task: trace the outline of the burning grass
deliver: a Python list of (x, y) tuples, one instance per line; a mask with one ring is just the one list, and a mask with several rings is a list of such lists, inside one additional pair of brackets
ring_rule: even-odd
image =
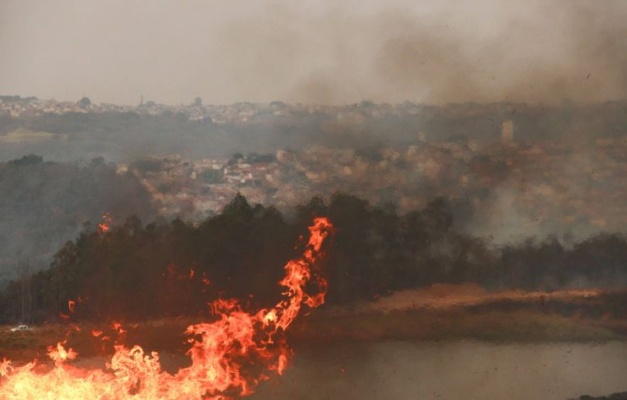
[[(363, 303), (350, 308), (329, 308), (318, 310), (307, 318), (295, 321), (287, 334), (290, 340), (302, 344), (324, 341), (328, 343), (352, 340), (368, 341), (387, 340), (442, 340), (475, 339), (493, 342), (552, 342), (571, 341), (588, 342), (618, 340), (627, 340), (627, 324), (624, 313), (627, 302), (627, 291), (568, 291), (547, 293), (541, 292), (526, 293), (517, 291), (489, 293), (473, 285), (439, 285), (431, 288), (410, 292), (404, 292), (369, 303)], [(83, 358), (103, 357), (114, 353), (113, 341), (105, 342), (93, 339), (94, 331), (114, 335), (110, 323), (83, 323), (76, 325), (66, 323), (42, 325), (32, 332), (10, 333), (7, 326), (0, 329), (0, 356), (20, 362), (38, 359), (45, 363), (48, 344), (63, 340)], [(124, 342), (139, 344), (147, 351), (157, 351), (162, 354), (183, 354), (189, 345), (184, 332), (187, 326), (200, 323), (200, 318), (179, 317), (125, 323)], [(172, 365), (185, 366), (189, 359), (172, 356), (177, 359)]]
[[(100, 324), (66, 324), (45, 325), (32, 332), (0, 333), (1, 356), (6, 359), (0, 363), (0, 398), (15, 399), (55, 398), (148, 399), (182, 399), (199, 398), (226, 399), (251, 393), (257, 384), (283, 371), (291, 354), (286, 338), (305, 343), (357, 340), (368, 341), (391, 339), (416, 340), (451, 340), (469, 338), (491, 341), (607, 341), (627, 338), (627, 325), (624, 321), (627, 291), (607, 292), (602, 291), (524, 292), (489, 293), (472, 285), (460, 286), (442, 285), (413, 293), (405, 292), (350, 309), (328, 309), (293, 324), (303, 305), (313, 308), (323, 304), (327, 282), (311, 270), (320, 252), (321, 243), (332, 226), (324, 219), (317, 219), (310, 229), (310, 239), (302, 258), (288, 262), (280, 285), (284, 287), (283, 298), (274, 307), (251, 313), (245, 312), (235, 300), (218, 300), (212, 304), (214, 318), (207, 322), (192, 319), (176, 318), (121, 324), (111, 321)], [(162, 362), (170, 354), (174, 355), (168, 362), (170, 369)], [(133, 343), (134, 347), (125, 347), (120, 343)], [(70, 300), (69, 309), (73, 310), (76, 304)], [(87, 358), (77, 361), (77, 353)], [(61, 341), (56, 347), (48, 345)], [(36, 360), (25, 364), (18, 362)]]
[[(0, 327), (0, 358), (6, 358), (18, 362), (30, 361), (36, 359), (41, 362), (47, 362), (47, 350), (50, 344), (64, 341), (67, 347), (76, 351), (82, 358), (108, 356), (113, 355), (115, 342), (121, 342), (138, 344), (148, 351), (164, 351), (184, 353), (189, 346), (187, 338), (184, 333), (187, 326), (202, 322), (200, 318), (178, 317), (123, 324), (125, 332), (121, 337), (113, 328), (113, 322), (101, 323), (95, 323), (85, 322), (76, 324), (72, 323), (64, 323), (46, 324), (35, 327), (33, 331), (13, 333), (9, 331), (10, 326)], [(94, 333), (103, 332), (97, 338)]]
[[(284, 267), (285, 275), (279, 283), (284, 288), (283, 297), (274, 307), (253, 313), (245, 312), (235, 299), (219, 299), (212, 303), (213, 321), (188, 324), (184, 331), (187, 343), (186, 354), (191, 362), (172, 373), (163, 369), (158, 352), (145, 350), (138, 345), (129, 348), (120, 343), (128, 343), (128, 329), (115, 321), (108, 330), (71, 324), (68, 336), (73, 336), (76, 343), (85, 346), (85, 338), (97, 339), (96, 351), (106, 352), (108, 346), (113, 346), (114, 352), (103, 368), (73, 364), (79, 354), (69, 346), (67, 340), (47, 347), (46, 355), (53, 361), (53, 366), (36, 360), (20, 366), (5, 358), (0, 364), (0, 399), (36, 399), (43, 398), (76, 399), (191, 399), (195, 398), (224, 399), (252, 393), (255, 386), (275, 374), (281, 374), (286, 367), (291, 351), (285, 341), (284, 333), (297, 316), (304, 305), (313, 308), (323, 304), (327, 282), (313, 271), (324, 240), (331, 228), (329, 221), (323, 218), (316, 218), (310, 229), (310, 238), (302, 257), (288, 262)], [(153, 323), (144, 324), (140, 337), (151, 338), (147, 329), (163, 329), (165, 324)], [(31, 343), (24, 347), (34, 349), (40, 358), (39, 344)], [(52, 332), (42, 330), (39, 339), (46, 339)], [(36, 336), (34, 331), (31, 336), (22, 336), (31, 339)], [(70, 311), (76, 304), (70, 300)], [(311, 293), (305, 288), (318, 288)]]

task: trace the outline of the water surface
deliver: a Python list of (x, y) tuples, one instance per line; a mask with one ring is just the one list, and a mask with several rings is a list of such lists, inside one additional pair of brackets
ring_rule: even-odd
[(600, 344), (567, 343), (535, 344), (495, 344), (473, 341), (443, 342), (391, 342), (334, 344), (329, 346), (298, 346), (290, 366), (284, 375), (261, 385), (251, 399), (261, 400), (272, 399), (308, 400), (341, 399), (473, 399), (544, 400), (577, 398), (583, 394), (600, 395), (627, 390), (627, 342), (612, 342)]

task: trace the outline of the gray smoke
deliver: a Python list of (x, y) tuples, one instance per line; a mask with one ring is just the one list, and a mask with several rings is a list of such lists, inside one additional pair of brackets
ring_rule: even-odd
[(416, 101), (420, 102), (509, 101), (558, 102), (565, 98), (577, 101), (599, 101), (624, 97), (627, 92), (627, 44), (623, 39), (626, 35), (627, 2), (619, 1), (546, 1), (504, 2), (493, 0), (468, 2), (346, 1), (333, 3), (269, 1), (160, 2), (149, 5), (116, 1), (75, 2), (67, 0), (57, 2), (2, 0), (0, 18), (0, 88), (9, 93), (77, 100), (84, 93), (94, 100), (135, 104), (142, 95), (162, 103), (190, 102), (197, 95), (209, 103), (282, 100), (291, 102), (350, 103), (367, 99), (386, 102)]

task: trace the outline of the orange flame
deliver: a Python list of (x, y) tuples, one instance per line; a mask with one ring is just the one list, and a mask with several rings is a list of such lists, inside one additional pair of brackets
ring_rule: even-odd
[[(43, 373), (35, 361), (20, 367), (15, 367), (7, 360), (0, 361), (0, 398), (5, 399), (97, 399), (109, 400), (126, 399), (224, 399), (252, 393), (256, 384), (267, 379), (274, 373), (281, 374), (286, 367), (290, 353), (280, 333), (289, 326), (297, 315), (303, 303), (312, 307), (322, 304), (326, 290), (326, 281), (310, 270), (319, 256), (322, 242), (333, 227), (327, 219), (318, 217), (310, 228), (310, 239), (302, 258), (288, 262), (285, 268), (285, 276), (280, 283), (284, 288), (285, 298), (272, 308), (260, 310), (255, 314), (244, 312), (236, 300), (217, 300), (212, 305), (212, 310), (219, 319), (212, 323), (204, 323), (188, 326), (186, 332), (190, 337), (189, 342), (191, 346), (187, 352), (193, 364), (173, 374), (162, 371), (158, 353), (145, 354), (141, 347), (135, 346), (129, 349), (119, 344), (106, 369), (83, 369), (67, 364), (78, 355), (71, 349), (66, 350), (61, 343), (49, 349), (49, 356), (55, 363), (55, 368)], [(318, 286), (319, 293), (313, 296), (305, 292), (304, 287), (309, 281)], [(114, 323), (114, 329), (123, 334), (120, 323)], [(247, 368), (252, 364), (265, 367), (261, 372), (256, 368)], [(92, 331), (93, 336), (102, 336), (100, 331)]]
[(63, 343), (57, 343), (57, 347), (49, 346), (47, 355), (58, 365), (68, 360), (74, 360), (78, 354), (71, 349), (67, 350), (63, 347)]
[(102, 216), (102, 221), (98, 226), (97, 231), (98, 229), (98, 233), (102, 234), (107, 233), (110, 229), (112, 219), (109, 213), (104, 213)]

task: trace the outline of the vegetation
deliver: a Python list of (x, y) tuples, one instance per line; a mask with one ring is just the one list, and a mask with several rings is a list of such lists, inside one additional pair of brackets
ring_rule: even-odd
[(568, 341), (579, 342), (621, 340), (625, 338), (625, 332), (620, 332), (596, 319), (583, 319), (527, 311), (509, 312), (473, 312), (462, 308), (451, 310), (413, 310), (384, 313), (329, 315), (318, 313), (298, 322), (289, 334), (297, 341), (317, 342), (399, 340), (448, 340), (473, 339), (494, 342), (551, 342)]
[[(467, 138), (477, 142), (489, 143), (500, 139), (502, 122), (509, 121), (516, 125), (516, 138), (527, 143), (550, 141), (562, 142), (567, 137), (570, 144), (589, 143), (600, 137), (619, 137), (623, 135), (627, 120), (624, 101), (576, 106), (566, 104), (555, 106), (510, 103), (506, 102), (487, 104), (468, 103), (433, 106), (409, 103), (394, 106), (369, 102), (347, 106), (310, 110), (277, 103), (260, 109), (246, 121), (230, 121), (223, 123), (213, 123), (210, 117), (195, 121), (181, 112), (166, 108), (155, 116), (145, 112), (145, 106), (156, 106), (152, 101), (132, 111), (89, 111), (90, 101), (85, 97), (79, 101), (87, 112), (74, 112), (15, 117), (0, 114), (0, 136), (18, 129), (67, 135), (67, 140), (63, 142), (51, 141), (44, 146), (33, 144), (15, 144), (0, 148), (0, 159), (8, 159), (17, 153), (36, 152), (57, 160), (66, 160), (91, 154), (106, 154), (108, 159), (130, 162), (140, 152), (148, 147), (155, 154), (179, 153), (185, 158), (216, 157), (229, 157), (235, 148), (243, 152), (273, 153), (278, 149), (290, 148), (297, 150), (317, 144), (333, 147), (357, 149), (362, 157), (375, 161), (381, 157), (377, 150), (383, 137), (388, 146), (412, 144), (416, 142), (418, 132), (423, 132), (428, 141), (449, 141)], [(16, 96), (0, 96), (0, 101), (27, 103), (35, 99)], [(358, 118), (344, 119), (338, 123), (338, 113), (354, 113)], [(289, 112), (279, 115), (272, 113), (279, 107)], [(197, 97), (193, 107), (202, 107), (202, 100)], [(229, 109), (237, 113), (237, 103)]]
[[(595, 287), (624, 282), (627, 270), (627, 242), (621, 234), (599, 235), (567, 249), (554, 239), (495, 250), (482, 240), (455, 232), (448, 204), (444, 199), (435, 199), (424, 209), (400, 216), (391, 208), (374, 207), (354, 196), (338, 193), (327, 202), (317, 196), (298, 208), (289, 222), (273, 207), (251, 206), (243, 196), (237, 195), (223, 211), (198, 225), (192, 225), (180, 220), (143, 225), (139, 217), (130, 217), (122, 224), (106, 232), (87, 224), (76, 240), (67, 242), (55, 255), (52, 267), (10, 284), (0, 297), (0, 321), (8, 322), (23, 317), (24, 293), (28, 292), (28, 313), (33, 321), (57, 320), (59, 311), (68, 312), (68, 299), (78, 301), (73, 319), (92, 320), (111, 318), (139, 319), (204, 314), (208, 311), (207, 303), (220, 296), (244, 299), (245, 305), (258, 307), (269, 306), (277, 300), (280, 293), (277, 283), (283, 272), (281, 267), (303, 249), (294, 245), (295, 238), (306, 235), (306, 228), (316, 214), (328, 216), (337, 229), (325, 259), (324, 274), (330, 281), (328, 303), (341, 305), (374, 298), (394, 291), (423, 287), (438, 283), (475, 282), (488, 288), (554, 289), (562, 287)], [(624, 305), (615, 303), (617, 315), (624, 315)]]
[(16, 269), (20, 264), (27, 265), (32, 272), (48, 267), (53, 255), (68, 239), (75, 238), (82, 228), (82, 224), (87, 221), (99, 222), (103, 213), (108, 211), (114, 219), (122, 220), (130, 213), (134, 213), (145, 219), (151, 219), (156, 216), (150, 195), (133, 174), (117, 175), (115, 167), (98, 158), (85, 163), (67, 163), (45, 162), (42, 157), (32, 154), (0, 165), (0, 268), (0, 287), (4, 287), (9, 278), (15, 278)]

